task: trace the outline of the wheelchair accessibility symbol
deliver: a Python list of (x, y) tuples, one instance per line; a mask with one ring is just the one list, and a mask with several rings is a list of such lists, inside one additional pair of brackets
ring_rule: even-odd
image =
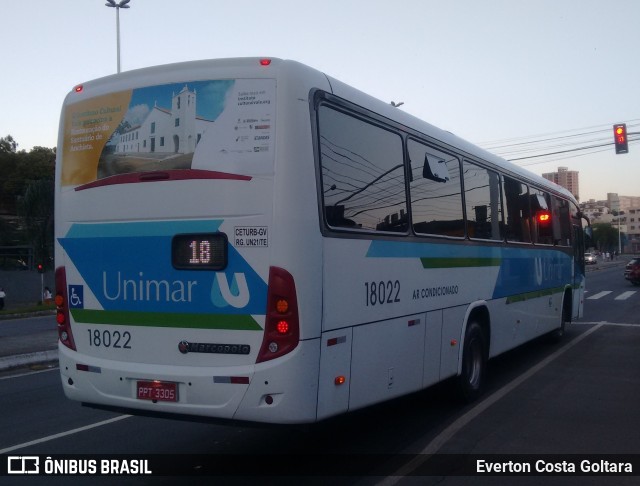
[(69, 308), (83, 308), (84, 306), (83, 289), (83, 285), (69, 285), (69, 296), (68, 294), (69, 302)]

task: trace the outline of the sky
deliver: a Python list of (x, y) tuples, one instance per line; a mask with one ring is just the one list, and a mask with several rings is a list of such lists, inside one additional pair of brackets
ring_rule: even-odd
[[(629, 131), (640, 132), (640, 0), (282, 0), (254, 1), (222, 0), (131, 0), (129, 9), (120, 9), (121, 67), (123, 71), (167, 63), (214, 58), (268, 56), (301, 61), (384, 101), (405, 103), (399, 108), (540, 174), (563, 167), (580, 172), (580, 201), (605, 199), (609, 192), (640, 197), (640, 144), (630, 135), (629, 154), (614, 154), (612, 124), (626, 122)], [(11, 134), (22, 151), (38, 146), (55, 147), (62, 101), (76, 84), (115, 73), (117, 67), (116, 44), (116, 9), (105, 7), (105, 0), (2, 0), (0, 103), (0, 138)]]

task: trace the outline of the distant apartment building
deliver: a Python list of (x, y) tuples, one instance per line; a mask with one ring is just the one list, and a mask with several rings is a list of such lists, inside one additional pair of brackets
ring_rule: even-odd
[(640, 208), (640, 197), (636, 196), (621, 196), (616, 193), (607, 193), (607, 199), (609, 207), (612, 211), (621, 212), (619, 211), (626, 212), (633, 208)]
[(607, 193), (607, 199), (599, 201), (592, 199), (588, 201), (581, 203), (580, 207), (583, 212), (590, 220), (592, 224), (601, 223), (607, 223), (620, 230), (621, 234), (621, 238), (622, 248), (625, 253), (640, 253), (640, 197), (636, 196), (622, 196), (616, 193)]
[(624, 219), (627, 223), (625, 232), (627, 245), (626, 251), (637, 254), (640, 253), (640, 208), (630, 208), (625, 214)]
[(541, 176), (567, 189), (573, 194), (575, 198), (579, 200), (579, 171), (569, 171), (567, 167), (559, 167), (557, 172), (547, 173), (543, 173)]

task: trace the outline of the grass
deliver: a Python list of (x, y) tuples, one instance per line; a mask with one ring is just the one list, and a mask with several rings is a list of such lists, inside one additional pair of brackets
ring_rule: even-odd
[(26, 315), (50, 311), (53, 312), (56, 308), (55, 304), (31, 303), (33, 304), (27, 304), (21, 305), (16, 307), (6, 308), (0, 311), (0, 319), (4, 316)]

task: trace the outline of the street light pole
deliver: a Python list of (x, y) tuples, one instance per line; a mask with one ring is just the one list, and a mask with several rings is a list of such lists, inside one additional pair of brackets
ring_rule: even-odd
[(120, 37), (119, 14), (119, 8), (131, 8), (128, 4), (131, 0), (122, 0), (118, 3), (115, 2), (115, 0), (107, 0), (108, 3), (104, 4), (108, 7), (116, 8), (116, 19), (117, 41), (117, 72), (119, 73), (121, 72), (120, 63)]
[(621, 255), (621, 220), (619, 215), (618, 220), (618, 255)]

